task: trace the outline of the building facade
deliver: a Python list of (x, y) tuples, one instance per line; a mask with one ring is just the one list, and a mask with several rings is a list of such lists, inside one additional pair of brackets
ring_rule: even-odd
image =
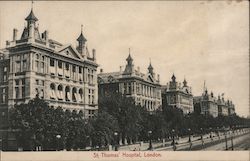
[(193, 112), (194, 111), (193, 102), (193, 97), (191, 87), (188, 86), (187, 83), (186, 79), (184, 79), (183, 84), (184, 85), (182, 85), (176, 81), (176, 78), (174, 74), (173, 75), (170, 82), (165, 86), (162, 86), (162, 106), (166, 108), (170, 106), (179, 108), (180, 109), (183, 111), (183, 114), (188, 114)]
[(214, 117), (218, 117), (218, 107), (217, 100), (213, 93), (213, 92), (210, 93), (210, 95), (206, 89), (205, 92), (201, 95), (203, 96), (194, 97), (194, 107), (197, 113), (199, 113), (205, 115), (210, 115)]
[(87, 41), (82, 32), (78, 38), (77, 37), (78, 45), (75, 49), (72, 45), (64, 45), (50, 38), (47, 30), (40, 34), (37, 22), (38, 21), (32, 9), (30, 13), (26, 18), (26, 25), (19, 40), (17, 28), (13, 30), (13, 37), (12, 41), (6, 41), (6, 49), (1, 50), (0, 63), (0, 102), (1, 118), (7, 115), (8, 108), (12, 108), (15, 104), (26, 103), (37, 96), (45, 100), (52, 107), (62, 107), (63, 109), (78, 110), (76, 111), (82, 110), (86, 119), (87, 118), (92, 117), (97, 112), (98, 106), (98, 98), (97, 71), (98, 64), (96, 62), (95, 48), (91, 53), (89, 52), (86, 44)]
[(218, 98), (215, 97), (212, 91), (209, 95), (207, 90), (205, 90), (205, 92), (201, 95), (203, 96), (198, 96), (194, 97), (194, 103), (195, 111), (198, 113), (205, 115), (210, 115), (214, 117), (223, 116), (227, 116), (235, 114), (235, 107), (231, 100), (230, 102), (229, 100), (225, 101), (224, 97), (219, 95)]
[(98, 81), (99, 97), (104, 97), (108, 95), (111, 95), (115, 93), (120, 93), (124, 95), (133, 99), (137, 105), (145, 106), (148, 111), (154, 111), (160, 107), (161, 107), (161, 92), (160, 79), (158, 74), (156, 79), (156, 77), (152, 66), (150, 62), (148, 69), (148, 73), (146, 74), (141, 73), (139, 68), (135, 69), (134, 67), (133, 60), (129, 52), (129, 55), (127, 59), (126, 58), (127, 63), (125, 68), (123, 71), (121, 68), (119, 72), (105, 73), (101, 72), (98, 76)]

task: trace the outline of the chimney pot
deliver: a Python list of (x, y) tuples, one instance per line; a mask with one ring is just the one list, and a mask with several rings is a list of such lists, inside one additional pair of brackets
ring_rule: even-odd
[(15, 27), (13, 30), (13, 41), (16, 41), (17, 37), (17, 33), (18, 31)]
[(96, 60), (96, 50), (94, 49), (92, 49), (93, 59)]

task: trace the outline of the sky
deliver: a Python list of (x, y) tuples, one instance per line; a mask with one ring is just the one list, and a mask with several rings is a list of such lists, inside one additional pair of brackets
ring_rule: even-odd
[[(58, 2), (54, 1), (35, 1), (33, 7), (35, 15), (38, 19), (40, 34), (45, 30), (49, 30), (49, 38), (56, 40), (64, 44), (71, 44), (76, 47), (76, 40), (80, 33), (82, 24), (84, 36), (88, 39), (87, 44), (89, 49), (96, 48), (97, 61), (101, 68), (106, 72), (119, 71), (120, 66), (125, 67), (128, 54), (130, 48), (135, 67), (139, 66), (141, 71), (146, 74), (150, 59), (156, 74), (160, 74), (161, 84), (165, 85), (170, 80), (173, 72), (180, 83), (185, 78), (191, 87), (195, 96), (201, 95), (203, 91), (204, 81), (209, 92), (213, 91), (215, 97), (225, 92), (225, 98), (233, 101), (236, 107), (236, 113), (241, 116), (249, 116), (249, 3), (245, 1), (133, 1), (94, 1), (90, 2), (84, 1), (75, 1), (71, 2), (65, 1)], [(0, 1), (0, 48), (5, 48), (5, 40), (11, 40), (13, 28), (18, 28), (18, 37), (20, 37), (25, 24), (24, 18), (29, 14), (31, 7), (31, 1), (14, 2)]]

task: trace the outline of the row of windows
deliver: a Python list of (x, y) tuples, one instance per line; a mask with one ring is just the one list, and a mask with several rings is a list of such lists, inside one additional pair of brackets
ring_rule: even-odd
[[(73, 77), (73, 80), (82, 81), (84, 80), (83, 67), (78, 67), (74, 65), (70, 65), (70, 64), (65, 62), (65, 63), (59, 60), (57, 62), (57, 72), (58, 76), (62, 77), (64, 74), (66, 78), (70, 78), (70, 76)], [(93, 69), (88, 69), (87, 72), (87, 79), (88, 83), (93, 84), (94, 84), (94, 75), (95, 73)], [(55, 75), (56, 71), (55, 67), (56, 61), (54, 59), (50, 59), (50, 73), (53, 75)], [(64, 69), (63, 67), (64, 65)]]
[[(155, 97), (160, 98), (161, 94), (161, 91), (156, 89), (157, 88), (149, 87), (147, 86), (142, 84), (136, 83), (137, 84), (132, 83), (128, 82), (130, 83), (125, 83), (123, 84), (122, 93), (126, 94), (130, 94), (135, 92), (134, 90), (135, 88), (137, 94), (140, 94), (144, 96)], [(136, 86), (134, 89), (134, 84)]]
[[(78, 102), (83, 102), (84, 96), (84, 92), (82, 88), (78, 89), (75, 87), (71, 88), (68, 86), (67, 85), (64, 89), (64, 86), (60, 84), (57, 86), (53, 83), (51, 84), (50, 85), (50, 98), (53, 99), (63, 100), (67, 101)], [(90, 89), (89, 90), (88, 96), (89, 100), (89, 104), (93, 104), (96, 102), (94, 101), (95, 97), (94, 90)]]

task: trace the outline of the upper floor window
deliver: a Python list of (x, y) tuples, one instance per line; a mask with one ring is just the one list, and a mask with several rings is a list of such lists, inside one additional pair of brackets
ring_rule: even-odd
[(50, 66), (53, 66), (54, 67), (55, 60), (54, 59), (50, 59)]
[(58, 61), (58, 67), (61, 68), (62, 68), (62, 61)]
[(2, 71), (7, 72), (7, 67), (2, 68), (5, 69)]
[(67, 63), (65, 64), (66, 70), (69, 70), (69, 64)]

